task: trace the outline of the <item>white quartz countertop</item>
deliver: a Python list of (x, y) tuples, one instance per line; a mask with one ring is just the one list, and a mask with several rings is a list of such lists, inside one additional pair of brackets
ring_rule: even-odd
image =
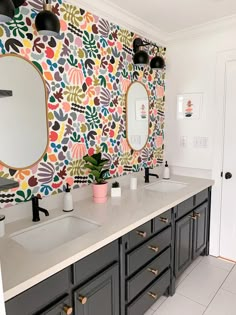
[[(143, 174), (138, 174), (138, 190), (129, 190), (129, 179), (128, 175), (126, 185), (121, 185), (122, 191), (122, 196), (113, 198), (109, 197), (105, 204), (94, 204), (91, 197), (75, 203), (75, 209), (71, 214), (91, 221), (100, 225), (98, 228), (80, 237), (50, 251), (41, 253), (33, 252), (28, 251), (9, 237), (13, 233), (40, 223), (33, 223), (31, 217), (13, 222), (6, 225), (6, 235), (0, 241), (0, 258), (2, 269), (4, 296), (5, 301), (6, 301), (50, 276), (68, 266), (72, 264), (118, 238), (142, 224), (148, 221), (206, 188), (214, 184), (213, 180), (179, 176), (173, 176), (171, 180), (187, 183), (185, 188), (173, 192), (163, 193), (151, 191), (143, 187), (149, 184), (144, 184)], [(56, 217), (65, 216), (65, 213), (60, 209), (50, 211), (50, 217), (45, 217), (41, 214), (41, 223)], [(154, 177), (150, 177), (150, 184), (158, 180)], [(78, 189), (78, 194), (80, 193), (80, 189)]]

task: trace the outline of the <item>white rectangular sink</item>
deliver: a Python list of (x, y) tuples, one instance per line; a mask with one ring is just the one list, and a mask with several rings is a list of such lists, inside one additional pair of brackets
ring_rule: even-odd
[(167, 180), (161, 180), (159, 181), (158, 181), (145, 187), (145, 189), (153, 191), (164, 192), (164, 193), (177, 191), (186, 187), (188, 185), (185, 183), (179, 182)]
[(80, 218), (75, 216), (66, 216), (40, 224), (36, 226), (22, 231), (18, 233), (11, 236), (11, 240), (12, 239), (29, 251), (36, 252), (45, 252), (49, 251), (66, 243), (91, 231), (99, 227), (99, 225)]

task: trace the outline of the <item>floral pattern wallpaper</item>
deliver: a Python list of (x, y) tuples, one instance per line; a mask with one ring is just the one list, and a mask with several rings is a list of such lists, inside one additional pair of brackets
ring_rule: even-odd
[[(75, 189), (93, 182), (84, 166), (83, 156), (101, 151), (104, 157), (109, 159), (110, 177), (116, 177), (138, 171), (146, 166), (156, 166), (163, 162), (163, 149), (165, 72), (152, 71), (149, 67), (140, 69), (134, 66), (132, 60), (132, 42), (137, 35), (84, 10), (59, 0), (53, 2), (53, 12), (59, 17), (61, 25), (61, 32), (59, 38), (38, 35), (34, 23), (36, 14), (42, 10), (42, 0), (26, 0), (25, 4), (17, 10), (13, 21), (6, 24), (0, 24), (0, 54), (12, 53), (19, 54), (33, 62), (41, 72), (45, 80), (49, 95), (48, 102), (49, 145), (46, 153), (40, 162), (29, 169), (19, 170), (12, 170), (0, 165), (0, 177), (12, 178), (20, 182), (20, 187), (14, 190), (0, 193), (0, 208), (31, 200), (32, 194), (39, 194), (43, 197), (64, 191), (67, 182)], [(138, 152), (132, 150), (127, 143), (126, 134), (126, 117), (125, 94), (130, 83), (136, 80), (142, 82), (148, 90), (150, 103), (150, 121), (149, 125), (150, 133), (147, 144), (143, 150)], [(160, 52), (164, 57), (165, 49), (161, 47)]]

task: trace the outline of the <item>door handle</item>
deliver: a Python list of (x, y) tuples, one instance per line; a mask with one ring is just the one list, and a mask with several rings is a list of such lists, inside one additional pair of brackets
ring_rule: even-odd
[(230, 172), (226, 172), (225, 175), (225, 179), (231, 179), (232, 178), (232, 174)]

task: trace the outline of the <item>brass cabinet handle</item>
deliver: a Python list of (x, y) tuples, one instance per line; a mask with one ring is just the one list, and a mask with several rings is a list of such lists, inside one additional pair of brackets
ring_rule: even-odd
[(83, 303), (83, 305), (87, 303), (87, 297), (83, 296), (79, 296), (79, 300), (82, 305)]
[(73, 311), (73, 308), (71, 306), (65, 305), (64, 304), (63, 310), (66, 315), (71, 315)]
[(200, 213), (195, 212), (194, 215), (199, 218), (201, 215)]
[(144, 238), (146, 238), (147, 234), (146, 232), (142, 231), (136, 231), (136, 233), (140, 236)]
[(169, 222), (168, 218), (161, 217), (160, 219), (159, 217), (159, 221), (160, 221), (167, 224)]
[(157, 299), (157, 294), (154, 293), (150, 291), (149, 290), (148, 295), (155, 300)]
[(148, 248), (153, 251), (156, 252), (160, 251), (158, 250), (160, 249), (156, 246), (148, 245)]
[(157, 269), (150, 268), (146, 268), (148, 269), (146, 270), (152, 273), (157, 276), (159, 272)]
[(197, 216), (193, 215), (188, 216), (193, 220), (196, 220), (197, 218)]

